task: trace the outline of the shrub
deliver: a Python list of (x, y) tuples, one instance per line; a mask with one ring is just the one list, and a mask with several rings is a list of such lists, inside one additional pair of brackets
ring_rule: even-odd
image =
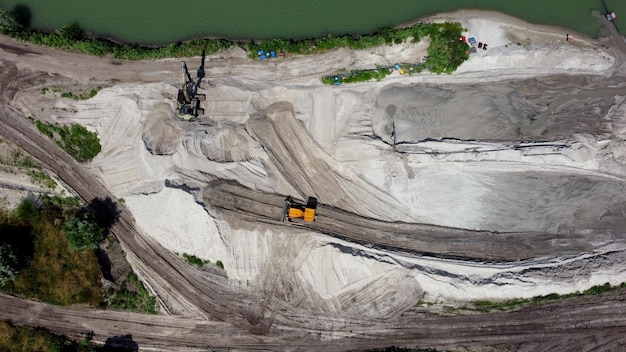
[(0, 34), (11, 34), (19, 32), (23, 29), (13, 14), (0, 8)]
[(86, 162), (91, 160), (100, 152), (101, 148), (100, 142), (97, 133), (87, 130), (84, 126), (76, 124), (69, 126), (60, 126), (43, 123), (39, 121), (34, 122), (39, 131), (55, 141), (55, 143), (78, 161), (81, 162)]
[(43, 172), (38, 170), (32, 170), (28, 172), (31, 182), (42, 186), (45, 188), (50, 189), (52, 190), (56, 188), (56, 181), (50, 177), (50, 176)]
[(63, 226), (63, 232), (74, 249), (96, 249), (104, 238), (105, 234), (105, 230), (98, 225), (94, 216), (90, 212), (83, 211), (67, 220)]
[(143, 312), (151, 314), (156, 314), (156, 301), (155, 297), (151, 296), (142, 283), (135, 274), (129, 274), (117, 291), (112, 290), (108, 292), (109, 307), (114, 309), (130, 311)]
[(25, 223), (30, 224), (34, 222), (39, 218), (40, 212), (39, 208), (35, 202), (30, 199), (24, 198), (17, 206), (14, 212), (14, 218), (21, 223)]
[(19, 262), (17, 256), (14, 251), (11, 245), (7, 243), (0, 243), (0, 286), (4, 286), (8, 282), (12, 281), (16, 279), (19, 273)]
[(221, 260), (217, 260), (216, 265), (217, 266), (221, 268), (222, 269), (224, 269), (224, 266)]
[(203, 260), (198, 257), (194, 255), (186, 254), (188, 253), (183, 253), (183, 258), (185, 258), (188, 263), (194, 265), (199, 266), (197, 267), (202, 267), (205, 263)]
[(597, 285), (590, 288), (584, 291), (583, 292), (584, 295), (598, 295), (609, 291), (613, 289), (613, 287), (609, 284), (611, 283), (606, 283), (603, 285)]

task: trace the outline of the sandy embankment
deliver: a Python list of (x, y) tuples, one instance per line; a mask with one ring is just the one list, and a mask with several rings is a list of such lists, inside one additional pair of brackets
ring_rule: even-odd
[[(406, 131), (398, 135), (409, 142), (425, 128), (418, 123), (429, 120), (431, 133), (423, 138), (459, 137), (455, 116), (461, 116), (477, 93), (483, 102), (494, 101), (491, 110), (472, 107), (471, 114), (496, 119), (502, 109), (545, 112), (541, 88), (515, 96), (494, 94), (500, 81), (558, 75), (583, 78), (568, 80), (552, 96), (581, 88), (575, 85), (604, 80), (620, 62), (598, 42), (576, 34), (574, 43), (565, 42), (565, 31), (526, 24), (506, 16), (482, 12), (460, 12), (425, 20), (460, 20), (471, 36), (488, 45), (488, 50), (479, 50), (452, 75), (421, 74), (408, 77), (395, 72), (383, 81), (334, 87), (322, 86), (318, 76), (343, 68), (365, 68), (402, 61), (421, 60), (426, 54), (426, 41), (358, 51), (343, 49), (317, 56), (291, 58), (278, 62), (248, 62), (234, 52), (232, 62), (209, 58), (208, 78), (216, 87), (205, 86), (207, 118), (196, 124), (174, 120), (174, 98), (178, 64), (173, 60), (124, 65), (113, 75), (126, 83), (117, 83), (86, 102), (56, 101), (58, 110), (39, 112), (42, 107), (27, 101), (39, 93), (35, 91), (16, 97), (16, 106), (52, 121), (81, 123), (99, 132), (104, 151), (89, 165), (117, 197), (124, 197), (144, 232), (175, 252), (223, 262), (232, 284), (254, 289), (271, 287), (280, 299), (315, 310), (362, 314), (357, 306), (367, 307), (371, 317), (389, 317), (415, 304), (424, 290), (429, 299), (469, 299), (527, 297), (555, 292), (565, 293), (604, 283), (626, 281), (618, 259), (599, 267), (600, 255), (588, 254), (566, 259), (539, 258), (516, 264), (489, 265), (412, 257), (366, 248), (309, 232), (222, 217), (215, 209), (202, 208), (201, 189), (214, 179), (235, 180), (253, 189), (280, 194), (295, 194), (296, 186), (287, 182), (282, 170), (272, 163), (265, 146), (251, 136), (249, 119), (264, 115), (266, 107), (283, 100), (293, 105), (296, 117), (327, 156), (328, 168), (336, 171), (338, 185), (360, 178), (362, 194), (386, 193), (425, 222), (441, 225), (492, 230), (588, 231), (596, 236), (596, 247), (622, 248), (622, 234), (602, 232), (602, 226), (616, 227), (620, 216), (609, 212), (622, 204), (621, 196), (607, 191), (613, 184), (623, 188), (623, 131), (616, 130), (624, 118), (623, 99), (587, 99), (577, 114), (593, 111), (598, 119), (608, 119), (616, 136), (574, 134), (557, 153), (532, 153), (546, 147), (529, 147), (523, 152), (497, 142), (499, 150), (468, 152), (466, 147), (453, 154), (398, 154), (390, 147), (391, 119), (377, 115), (377, 109), (391, 104), (384, 91), (411, 86), (422, 96), (426, 84), (434, 90), (433, 97), (452, 96), (436, 103), (425, 99), (426, 108), (406, 110), (407, 116), (417, 116), (417, 127), (405, 121)], [(600, 180), (572, 200), (561, 192), (558, 176), (573, 177), (592, 172)], [(541, 218), (542, 208), (525, 209), (543, 196), (555, 203), (555, 213)], [(381, 219), (395, 219), (398, 215), (392, 205), (367, 204), (377, 208)], [(85, 79), (56, 61), (50, 65), (58, 73), (74, 79)], [(313, 189), (327, 205), (337, 194), (325, 194), (324, 184), (314, 184)], [(506, 202), (494, 203), (509, 189), (516, 189), (505, 198), (528, 197), (512, 206)], [(443, 141), (426, 147), (438, 151), (459, 148), (459, 144)], [(577, 210), (587, 201), (602, 206), (582, 215)], [(38, 68), (40, 58), (28, 56), (19, 65)], [(603, 215), (613, 216), (614, 223), (585, 222)], [(463, 97), (459, 85), (478, 86)], [(304, 172), (308, 165), (303, 160), (293, 160)], [(567, 275), (577, 263), (582, 263), (575, 276)], [(497, 133), (495, 127), (480, 132), (488, 135)], [(593, 191), (601, 190), (599, 198), (588, 197)], [(160, 131), (155, 120), (165, 118)], [(95, 70), (94, 76), (113, 77)]]

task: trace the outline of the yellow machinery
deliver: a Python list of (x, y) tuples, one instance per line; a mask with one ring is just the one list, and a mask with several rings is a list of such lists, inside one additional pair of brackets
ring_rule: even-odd
[(311, 222), (315, 221), (317, 205), (317, 199), (314, 197), (309, 197), (306, 205), (295, 201), (289, 195), (285, 200), (283, 211), (282, 221), (286, 220), (291, 222), (295, 219), (299, 219), (307, 222)]

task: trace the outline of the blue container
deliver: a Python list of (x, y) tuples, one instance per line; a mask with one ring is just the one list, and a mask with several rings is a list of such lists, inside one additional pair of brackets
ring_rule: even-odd
[(276, 52), (275, 51), (271, 51), (271, 57), (274, 58), (276, 57)]
[(259, 50), (258, 53), (259, 56), (263, 56), (264, 54), (264, 50)]

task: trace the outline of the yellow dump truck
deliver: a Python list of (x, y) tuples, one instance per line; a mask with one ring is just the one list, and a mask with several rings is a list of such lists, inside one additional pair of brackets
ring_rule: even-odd
[(296, 202), (290, 195), (285, 200), (284, 204), (282, 221), (288, 220), (286, 221), (302, 220), (305, 222), (311, 222), (315, 221), (316, 215), (317, 203), (317, 199), (314, 197), (308, 197), (306, 205), (301, 203)]

